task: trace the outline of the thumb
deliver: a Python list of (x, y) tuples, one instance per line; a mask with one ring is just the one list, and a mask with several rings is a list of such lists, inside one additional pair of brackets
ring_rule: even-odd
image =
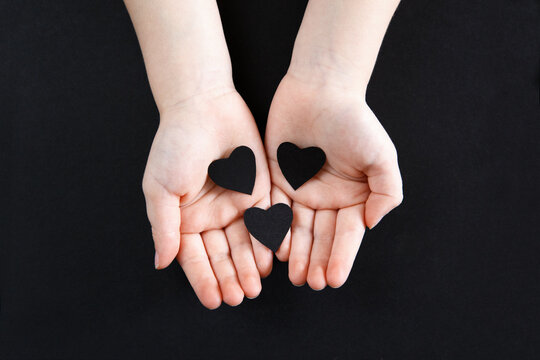
[(181, 218), (179, 198), (178, 196), (169, 192), (160, 185), (155, 182), (143, 182), (143, 190), (145, 197), (148, 218), (151, 224), (155, 250), (155, 269), (161, 269), (167, 267), (175, 258), (179, 251), (180, 241), (180, 228)]
[(365, 215), (365, 222), (369, 229), (373, 229), (380, 221), (383, 217), (396, 207), (401, 204), (403, 198), (402, 181), (399, 168), (397, 161), (397, 156), (394, 156), (392, 160), (387, 161), (371, 166), (368, 173), (368, 182), (371, 192), (366, 202)]

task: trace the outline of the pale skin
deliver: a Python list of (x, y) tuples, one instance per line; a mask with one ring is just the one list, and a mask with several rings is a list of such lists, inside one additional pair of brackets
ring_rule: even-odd
[[(373, 227), (384, 215), (402, 201), (401, 182), (395, 149), (384, 129), (364, 101), (365, 90), (387, 25), (397, 5), (397, 1), (351, 0), (311, 0), (296, 41), (290, 68), (280, 85), (272, 103), (264, 147), (249, 109), (234, 88), (230, 61), (215, 0), (125, 0), (141, 46), (150, 83), (160, 114), (160, 124), (152, 145), (143, 180), (143, 187), (156, 250), (155, 265), (158, 270), (167, 267), (176, 257), (202, 304), (211, 310), (223, 303), (236, 306), (245, 298), (254, 298), (261, 292), (261, 278), (270, 274), (273, 254), (249, 235), (242, 221), (243, 211), (252, 206), (267, 208), (273, 203), (284, 202), (292, 206), (294, 215), (291, 231), (276, 254), (281, 261), (289, 261), (289, 275), (293, 284), (300, 285), (306, 282), (314, 289), (342, 286), (349, 274), (366, 226)], [(218, 187), (207, 178), (207, 166), (214, 160), (226, 157), (239, 145), (249, 146), (255, 153), (257, 170), (255, 186), (251, 196)], [(327, 162), (319, 174), (295, 192), (281, 175), (276, 159), (276, 148), (285, 140), (301, 146), (319, 146), (326, 152)]]
[[(292, 206), (293, 222), (291, 231), (275, 255), (282, 261), (289, 261), (289, 277), (292, 283), (299, 286), (307, 282), (312, 289), (319, 290), (326, 286), (339, 287), (344, 284), (350, 272), (366, 226), (372, 228), (390, 211), (402, 202), (402, 185), (395, 147), (384, 129), (365, 101), (365, 91), (386, 29), (399, 1), (351, 0), (330, 1), (322, 0), (310, 0), (295, 43), (291, 65), (275, 94), (269, 114), (265, 140), (272, 181), (272, 203), (284, 202)], [(317, 175), (295, 191), (283, 177), (276, 159), (276, 148), (284, 141), (290, 141), (301, 147), (318, 146), (326, 152), (327, 163)]]
[[(272, 252), (250, 237), (242, 221), (243, 210), (253, 206), (269, 207), (270, 178), (263, 145), (251, 112), (233, 87), (230, 62), (215, 0), (192, 0), (188, 1), (162, 0), (155, 2), (144, 0), (126, 0), (125, 2), (135, 27), (143, 53), (150, 83), (160, 114), (160, 124), (152, 145), (143, 180), (143, 187), (156, 250), (155, 266), (158, 270), (167, 267), (176, 257), (202, 304), (210, 309), (218, 308), (222, 301), (232, 306), (239, 305), (244, 297), (255, 298), (261, 291), (261, 278), (270, 274), (272, 263)], [(218, 187), (207, 178), (207, 166), (214, 160), (227, 157), (237, 146), (250, 146), (256, 157), (256, 182), (251, 196)]]

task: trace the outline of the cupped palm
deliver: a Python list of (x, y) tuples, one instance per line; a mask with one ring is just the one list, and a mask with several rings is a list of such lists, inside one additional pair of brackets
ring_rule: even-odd
[[(192, 98), (162, 113), (159, 126), (150, 153), (143, 181), (143, 186), (156, 249), (156, 268), (166, 267), (176, 256), (201, 302), (209, 308), (215, 308), (223, 301), (231, 305), (238, 305), (245, 295), (251, 298), (257, 296), (261, 289), (260, 276), (265, 276), (271, 271), (272, 253), (257, 242), (251, 240), (242, 220), (243, 211), (252, 206), (268, 207), (269, 203), (269, 174), (263, 146), (251, 113), (239, 95), (233, 90), (214, 95)], [(235, 148), (242, 145), (249, 146), (256, 156), (256, 180), (252, 194), (248, 195), (219, 187), (210, 180), (207, 174), (209, 164), (216, 159), (228, 157)]]
[[(335, 86), (305, 82), (288, 74), (282, 81), (275, 94), (269, 114), (266, 135), (266, 147), (272, 183), (272, 203), (285, 202), (291, 205), (294, 213), (291, 236), (286, 238), (276, 255), (281, 261), (289, 260), (289, 277), (294, 284), (300, 285), (307, 281), (313, 289), (322, 289), (328, 284), (334, 287), (340, 286), (346, 281), (362, 239), (366, 225), (371, 228), (388, 212), (402, 201), (402, 188), (395, 147), (386, 132), (359, 93)], [(281, 173), (277, 159), (277, 147), (284, 142), (291, 142), (302, 148), (312, 146), (323, 148), (327, 158), (325, 165), (316, 175), (295, 191)]]

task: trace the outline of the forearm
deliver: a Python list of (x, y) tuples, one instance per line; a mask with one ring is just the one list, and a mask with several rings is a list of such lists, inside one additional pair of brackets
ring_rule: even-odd
[(310, 0), (305, 13), (295, 44), (289, 72), (299, 77), (320, 81), (334, 81), (365, 91), (374, 66), (380, 46), (389, 23), (400, 0)]
[(233, 89), (231, 64), (221, 24), (218, 8), (215, 0), (124, 0), (135, 28), (142, 51), (149, 80), (157, 106), (162, 111), (194, 96), (208, 92)]

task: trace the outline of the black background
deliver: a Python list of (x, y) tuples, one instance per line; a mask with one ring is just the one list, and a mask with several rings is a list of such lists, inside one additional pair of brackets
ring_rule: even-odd
[[(276, 261), (259, 297), (233, 308), (223, 305), (213, 312), (201, 307), (178, 264), (160, 272), (153, 270), (153, 248), (140, 185), (148, 151), (159, 119), (147, 81), (138, 44), (124, 5), (118, 1), (2, 1), (1, 3), (1, 85), (3, 141), (2, 188), (8, 200), (3, 207), (9, 227), (1, 235), (1, 359), (196, 358), (449, 359), (539, 359), (540, 201), (538, 187), (540, 118), (539, 105), (539, 8), (535, 1), (403, 1), (386, 35), (368, 92), (368, 101), (397, 145), (404, 183), (405, 202), (365, 236), (349, 280), (342, 288), (317, 292), (289, 284), (286, 265)], [(305, 2), (288, 0), (226, 1), (219, 2), (233, 62), (236, 84), (262, 127), (274, 90), (286, 70)]]

